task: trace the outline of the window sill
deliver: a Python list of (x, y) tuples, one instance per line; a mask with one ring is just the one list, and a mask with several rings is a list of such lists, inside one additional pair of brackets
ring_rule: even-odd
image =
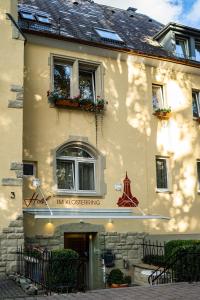
[(156, 189), (156, 193), (165, 193), (172, 194), (173, 192), (168, 189)]
[(199, 123), (200, 125), (200, 117), (193, 117), (193, 120)]
[(102, 195), (102, 194), (95, 192), (80, 192), (66, 191), (62, 191), (58, 190), (54, 193), (58, 196), (69, 196), (74, 197), (72, 196), (85, 197), (101, 197)]

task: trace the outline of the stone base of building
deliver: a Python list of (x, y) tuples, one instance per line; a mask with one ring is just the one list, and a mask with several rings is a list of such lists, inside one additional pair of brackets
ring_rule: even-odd
[(10, 222), (9, 226), (3, 229), (1, 234), (0, 232), (0, 277), (4, 277), (5, 275), (10, 274), (14, 272), (16, 272), (17, 264), (17, 256), (16, 252), (19, 247), (23, 247), (24, 243), (24, 235), (23, 218), (24, 217), (20, 216), (15, 220)]
[[(26, 237), (25, 244), (37, 247), (46, 248), (50, 250), (57, 249), (64, 249), (64, 236), (67, 232), (69, 234), (76, 233), (90, 233), (92, 242), (92, 247), (90, 247), (90, 256), (92, 256), (89, 269), (90, 269), (94, 276), (93, 281), (91, 288), (101, 288), (105, 287), (106, 275), (110, 273), (113, 268), (119, 268), (125, 275), (129, 275), (134, 279), (133, 269), (134, 270), (133, 265), (141, 262), (142, 254), (142, 249), (140, 245), (142, 241), (146, 235), (145, 233), (140, 233), (130, 232), (126, 233), (110, 232), (105, 232), (104, 226), (85, 223), (81, 224), (76, 223), (64, 224), (56, 228), (54, 235), (48, 236), (37, 235), (34, 237)], [(114, 257), (114, 263), (112, 267), (105, 267), (103, 259), (103, 254), (108, 250), (110, 250)]]

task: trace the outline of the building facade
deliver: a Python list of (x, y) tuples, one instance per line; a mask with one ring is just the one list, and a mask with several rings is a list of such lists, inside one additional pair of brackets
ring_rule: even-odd
[[(137, 244), (147, 235), (161, 235), (167, 238), (172, 235), (176, 238), (199, 235), (199, 229), (200, 152), (199, 139), (200, 101), (199, 64), (200, 48), (198, 43), (199, 31), (194, 29), (172, 23), (164, 26), (146, 16), (138, 14), (135, 9), (130, 8), (126, 11), (98, 5), (90, 1), (50, 1), (19, 1), (17, 18), (17, 1), (3, 0), (1, 4), (1, 22), (5, 29), (0, 32), (5, 43), (1, 54), (2, 132), (2, 142), (1, 197), (0, 206), (2, 218), (0, 222), (2, 229), (1, 242), (2, 272), (9, 271), (13, 248), (16, 238), (20, 246), (23, 236), (20, 217), (16, 222), (17, 215), (23, 215), (23, 228), (26, 243), (52, 249), (63, 248), (73, 248), (82, 253), (87, 253), (89, 268), (89, 287), (95, 288), (103, 285), (101, 258), (104, 251), (111, 249), (115, 256), (115, 266), (125, 271), (125, 260), (131, 265), (141, 259)], [(132, 192), (123, 189), (123, 185), (130, 184), (126, 176), (126, 172), (131, 181)], [(92, 274), (94, 269), (99, 271), (92, 280)], [(118, 201), (120, 196), (128, 202)]]

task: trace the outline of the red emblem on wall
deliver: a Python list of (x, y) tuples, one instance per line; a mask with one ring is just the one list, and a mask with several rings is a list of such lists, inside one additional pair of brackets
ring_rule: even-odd
[(124, 180), (124, 189), (122, 197), (119, 198), (117, 204), (120, 207), (134, 207), (138, 206), (139, 202), (136, 197), (133, 196), (131, 192), (131, 188), (130, 184), (131, 182), (127, 175), (127, 171), (126, 174), (126, 176)]

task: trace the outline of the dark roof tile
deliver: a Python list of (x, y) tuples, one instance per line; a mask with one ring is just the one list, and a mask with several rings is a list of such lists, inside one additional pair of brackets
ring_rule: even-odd
[[(24, 29), (28, 29), (32, 31), (43, 33), (47, 32), (65, 37), (69, 36), (70, 37), (85, 41), (91, 41), (108, 45), (119, 48), (125, 48), (142, 52), (148, 54), (152, 54), (166, 57), (167, 56), (174, 56), (163, 49), (159, 43), (152, 39), (164, 26), (160, 23), (144, 15), (131, 10), (128, 11), (103, 5), (98, 4), (88, 0), (19, 0), (19, 10), (27, 10), (37, 14), (47, 14), (51, 20), (51, 25), (41, 24), (38, 22), (32, 22), (24, 20), (19, 15), (19, 24), (22, 30)], [(124, 44), (119, 43), (112, 41), (102, 40), (95, 31), (94, 27), (115, 31), (123, 39)]]

